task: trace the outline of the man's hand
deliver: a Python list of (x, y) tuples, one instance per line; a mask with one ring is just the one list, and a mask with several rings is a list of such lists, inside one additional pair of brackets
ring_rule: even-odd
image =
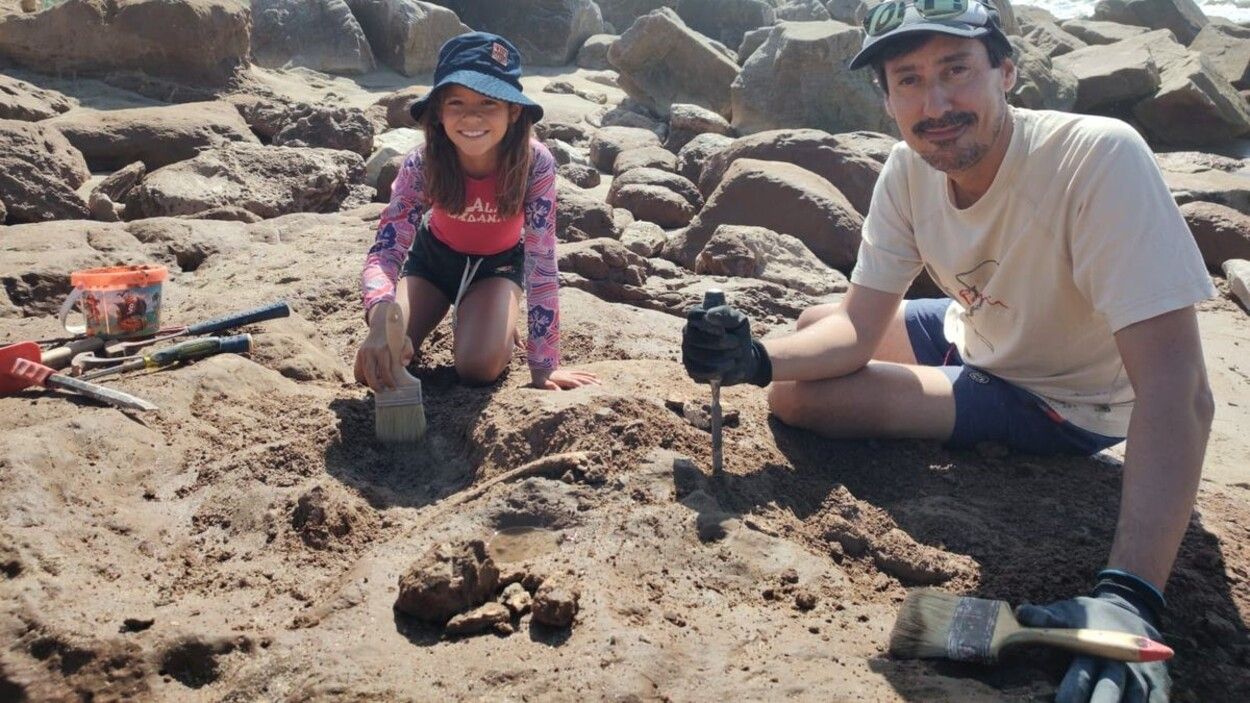
[[(1021, 624), (1032, 627), (1065, 628), (1088, 628), (1127, 632), (1161, 641), (1156, 621), (1163, 606), (1162, 596), (1142, 583), (1134, 583), (1137, 577), (1106, 576), (1106, 571), (1090, 597), (1080, 597), (1043, 606), (1021, 605), (1015, 613)], [(1118, 662), (1087, 656), (1076, 656), (1059, 687), (1054, 700), (1059, 703), (1167, 703), (1172, 682), (1164, 662), (1132, 663)]]
[(771, 381), (771, 364), (767, 353), (762, 344), (751, 337), (749, 320), (743, 313), (725, 304), (706, 310), (700, 305), (689, 309), (687, 316), (687, 324), (683, 330), (682, 362), (691, 378), (702, 383), (717, 381), (726, 386), (749, 382), (759, 386), (767, 386)]

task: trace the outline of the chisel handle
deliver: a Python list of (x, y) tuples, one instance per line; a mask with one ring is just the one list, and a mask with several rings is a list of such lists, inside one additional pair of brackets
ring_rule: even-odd
[(94, 336), (89, 336), (49, 350), (42, 353), (41, 358), (43, 364), (54, 369), (62, 369), (70, 365), (74, 357), (81, 353), (101, 351), (105, 345), (105, 341), (102, 337)]
[(252, 338), (250, 333), (225, 337), (211, 337), (188, 340), (144, 356), (145, 368), (160, 368), (174, 363), (188, 361), (222, 353), (232, 353), (241, 354), (250, 352), (252, 348)]
[(286, 317), (290, 315), (290, 308), (286, 300), (273, 303), (242, 312), (233, 313), (192, 325), (186, 328), (185, 335), (201, 335), (208, 334), (268, 320)]

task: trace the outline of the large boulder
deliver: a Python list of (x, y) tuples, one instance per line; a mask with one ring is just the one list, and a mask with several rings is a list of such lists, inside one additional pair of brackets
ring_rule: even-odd
[(846, 291), (849, 283), (843, 274), (825, 265), (798, 238), (777, 233), (762, 227), (731, 225), (720, 225), (699, 255), (695, 263), (695, 272), (700, 274), (754, 278), (771, 282), (812, 295), (819, 296)]
[(1095, 5), (1092, 19), (1145, 27), (1153, 29), (1169, 29), (1179, 42), (1186, 45), (1190, 44), (1209, 20), (1193, 0), (1099, 0)]
[(234, 105), (221, 101), (198, 103), (104, 111), (81, 111), (51, 119), (47, 123), (54, 126), (83, 154), (92, 170), (112, 171), (141, 160), (150, 171), (194, 156), (201, 150), (228, 142), (260, 143)]
[(562, 242), (573, 242), (596, 238), (615, 238), (619, 236), (613, 216), (613, 208), (601, 199), (594, 196), (567, 180), (557, 178), (557, 239)]
[(706, 163), (715, 155), (734, 142), (733, 137), (712, 133), (705, 133), (696, 136), (678, 151), (677, 169), (678, 173), (693, 182), (699, 182)]
[[(366, 173), (366, 183), (371, 184), (378, 183), (379, 193), (382, 189), (380, 177), (387, 165), (396, 159), (402, 159), (411, 151), (424, 143), (424, 133), (420, 130), (408, 128), (401, 128), (388, 131), (376, 136), (374, 140), (374, 150), (365, 163)], [(390, 182), (386, 181), (387, 193), (389, 193)], [(392, 181), (395, 174), (391, 173)]]
[(835, 133), (861, 129), (891, 132), (896, 128), (885, 110), (883, 101), (869, 71), (846, 71), (845, 66), (861, 46), (862, 34), (859, 29), (834, 21), (823, 22), (784, 23), (775, 27), (765, 42), (747, 61), (732, 88), (732, 124), (743, 134), (775, 129), (809, 127)]
[(776, 5), (775, 16), (777, 21), (826, 21), (833, 19), (828, 10), (819, 0), (774, 0)]
[(86, 204), (75, 191), (91, 176), (86, 161), (60, 132), (43, 124), (12, 120), (0, 120), (0, 194), (7, 207), (7, 223), (14, 224), (63, 219), (86, 219), (90, 214)]
[(621, 153), (647, 147), (661, 147), (660, 141), (653, 131), (632, 127), (609, 126), (596, 131), (589, 145), (590, 163), (603, 172), (616, 173), (616, 161)]
[(1226, 78), (1236, 87), (1242, 89), (1250, 89), (1250, 28), (1222, 20), (1213, 20), (1201, 30), (1189, 48), (1201, 53), (1218, 73)]
[(429, 72), (436, 66), (439, 48), (449, 39), (470, 30), (454, 12), (437, 4), (415, 0), (347, 0), (347, 4), (358, 21), (372, 49), (377, 61), (405, 75), (411, 76)]
[(417, 123), (413, 120), (410, 110), (411, 105), (429, 92), (429, 86), (417, 85), (408, 87), (379, 98), (370, 109), (380, 109), (385, 113), (387, 125), (391, 128), (410, 128), (417, 127)]
[(576, 66), (590, 70), (609, 70), (613, 68), (606, 57), (611, 46), (619, 36), (611, 34), (597, 34), (588, 38), (578, 50), (576, 58)]
[(1148, 28), (1120, 23), (1085, 19), (1071, 19), (1059, 23), (1062, 29), (1089, 45), (1100, 45), (1109, 44), (1143, 34), (1149, 30)]
[(327, 73), (350, 75), (365, 73), (375, 69), (373, 54), (362, 28), (344, 0), (251, 0), (253, 27), (251, 38), (252, 57), (258, 65), (274, 68), (300, 66)]
[(1057, 23), (1041, 21), (1034, 24), (1032, 29), (1024, 35), (1025, 39), (1048, 56), (1053, 58), (1086, 46), (1086, 43), (1075, 36), (1065, 31)]
[(675, 11), (689, 27), (727, 46), (735, 47), (740, 45), (745, 32), (774, 24), (777, 20), (774, 5), (767, 0), (678, 0)]
[(1182, 59), (1161, 65), (1160, 86), (1155, 95), (1140, 102), (1133, 108), (1133, 113), (1154, 142), (1180, 146), (1219, 144), (1250, 132), (1250, 106), (1226, 78), (1218, 73), (1200, 54), (1190, 53)]
[(710, 41), (690, 28), (670, 9), (662, 8), (638, 19), (609, 49), (608, 60), (619, 72), (618, 85), (631, 97), (657, 113), (666, 114), (673, 103), (691, 103), (713, 110), (727, 119), (731, 116), (730, 86), (739, 73), (737, 64), (714, 47)]
[(1228, 282), (1231, 293), (1241, 304), (1244, 308), (1250, 311), (1250, 260), (1240, 259), (1234, 259), (1226, 262), (1223, 268), (1223, 272)]
[(1182, 205), (1180, 209), (1194, 237), (1208, 269), (1213, 272), (1219, 272), (1227, 260), (1234, 259), (1250, 259), (1250, 216), (1226, 206), (1215, 203), (1196, 201)]
[(610, 205), (628, 210), (637, 220), (654, 223), (666, 229), (686, 226), (703, 205), (703, 200), (694, 184), (679, 175), (658, 169), (643, 167), (624, 172), (613, 181), (606, 199)]
[(480, 0), (437, 0), (438, 3), (454, 11), (462, 21), (477, 30), (493, 32), (505, 36), (516, 45), (527, 65), (562, 66), (571, 62), (584, 42), (590, 37), (604, 32), (603, 20), (599, 8), (593, 0)]
[(1017, 70), (1017, 81), (1008, 98), (1012, 105), (1032, 109), (1072, 111), (1077, 99), (1078, 80), (1070, 71), (1056, 66), (1048, 56), (1017, 35), (1008, 37), (1014, 49), (1014, 60)]
[(244, 209), (266, 219), (296, 212), (334, 212), (355, 193), (364, 176), (364, 162), (359, 155), (341, 150), (262, 146), (257, 144), (228, 143), (205, 151), (195, 158), (173, 164), (149, 173), (133, 191), (126, 205), (126, 218), (192, 215), (214, 209), (230, 206)]
[(1160, 70), (1149, 50), (1139, 42), (1123, 41), (1114, 44), (1090, 46), (1055, 58), (1054, 65), (1076, 77), (1078, 84), (1075, 109), (1083, 112), (1129, 104), (1153, 95), (1160, 86)]
[(1196, 201), (1204, 201), (1225, 205), (1250, 216), (1250, 168), (1242, 160), (1196, 152), (1169, 152), (1156, 155), (1156, 159), (1175, 201), (1180, 204)]
[(858, 248), (863, 219), (839, 190), (823, 177), (793, 164), (740, 158), (731, 166), (703, 209), (687, 229), (674, 235), (664, 252), (664, 257), (689, 268), (694, 268), (698, 256), (719, 226), (725, 224), (754, 225), (797, 237), (825, 264), (846, 272), (853, 266)]
[(9, 120), (39, 121), (69, 111), (77, 102), (56, 91), (43, 89), (24, 81), (0, 74), (0, 119)]
[(363, 111), (356, 108), (336, 107), (317, 104), (303, 106), (301, 110), (291, 114), (290, 120), (272, 137), (272, 144), (280, 146), (327, 148), (350, 151), (366, 158), (372, 154), (375, 136), (373, 124), (367, 119)]
[(44, 73), (67, 72), (98, 76), (118, 71), (139, 71), (187, 83), (223, 84), (246, 62), (250, 49), (250, 7), (236, 0), (127, 0), (123, 2), (100, 0), (68, 0), (36, 14), (0, 16), (0, 57)]
[(875, 183), (883, 165), (871, 152), (861, 147), (854, 134), (836, 135), (813, 129), (788, 129), (763, 132), (740, 138), (712, 157), (704, 167), (699, 183), (699, 190), (708, 197), (718, 188), (730, 167), (740, 159), (784, 162), (798, 166), (824, 178), (842, 193), (859, 214), (867, 213)]
[(665, 147), (676, 154), (692, 139), (699, 134), (710, 133), (725, 135), (731, 134), (733, 130), (728, 121), (719, 114), (696, 105), (676, 103), (670, 106), (669, 123), (669, 133), (665, 141)]
[(636, 20), (640, 17), (662, 7), (674, 8), (679, 0), (595, 0), (600, 9), (603, 21), (611, 26), (618, 35), (631, 27)]

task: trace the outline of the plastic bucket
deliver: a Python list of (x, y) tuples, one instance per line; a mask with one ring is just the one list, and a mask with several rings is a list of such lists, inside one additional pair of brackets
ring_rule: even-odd
[[(166, 267), (158, 265), (134, 265), (99, 268), (79, 271), (70, 274), (74, 290), (61, 306), (60, 313), (61, 324), (68, 333), (115, 339), (149, 336), (157, 333), (160, 327), (160, 309), (162, 285), (169, 275)], [(68, 323), (67, 318), (76, 303), (80, 303), (84, 324), (74, 325)]]

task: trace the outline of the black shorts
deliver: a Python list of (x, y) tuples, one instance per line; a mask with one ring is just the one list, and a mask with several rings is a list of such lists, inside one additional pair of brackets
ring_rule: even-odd
[(418, 228), (401, 273), (401, 277), (414, 276), (430, 281), (451, 302), (455, 301), (467, 264), (482, 260), (466, 289), (477, 281), (493, 277), (507, 278), (521, 288), (524, 275), (524, 245), (520, 241), (515, 247), (500, 253), (482, 257), (459, 253), (439, 240), (424, 225)]

